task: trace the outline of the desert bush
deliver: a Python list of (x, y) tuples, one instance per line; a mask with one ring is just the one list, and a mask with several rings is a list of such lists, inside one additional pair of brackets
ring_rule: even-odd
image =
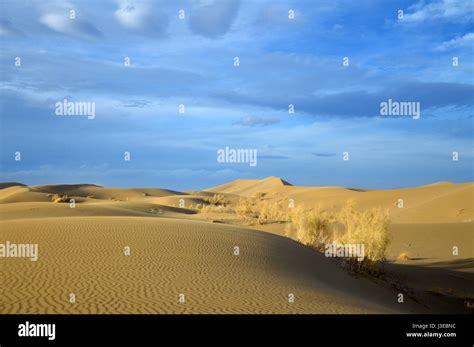
[(281, 203), (271, 202), (267, 200), (263, 200), (256, 203), (256, 208), (258, 217), (258, 224), (264, 224), (284, 222), (288, 220), (288, 216), (287, 208)]
[(277, 223), (287, 221), (288, 217), (287, 214), (287, 210), (282, 202), (273, 202), (263, 199), (266, 193), (259, 192), (248, 198), (242, 197), (236, 207), (235, 212), (240, 219), (246, 224), (256, 224), (254, 223), (262, 224)]
[(231, 208), (227, 207), (224, 205), (202, 205), (197, 208), (202, 212), (207, 213), (211, 212), (222, 213), (230, 213), (234, 212)]
[(321, 251), (329, 243), (333, 242), (339, 245), (357, 244), (364, 245), (364, 258), (361, 262), (356, 258), (352, 257), (339, 260), (342, 266), (347, 267), (350, 271), (367, 273), (376, 276), (380, 275), (378, 267), (378, 262), (384, 259), (385, 253), (389, 244), (388, 225), (390, 221), (388, 211), (377, 208), (373, 208), (363, 211), (359, 211), (354, 201), (349, 201), (338, 214), (333, 215), (319, 208), (313, 209), (308, 209), (301, 205), (291, 209), (288, 215), (288, 222), (285, 232), (286, 236), (295, 239), (301, 243)]
[(229, 204), (230, 202), (230, 201), (226, 199), (224, 195), (220, 194), (215, 194), (213, 197), (209, 198), (204, 198), (204, 201), (208, 202), (210, 205), (219, 206), (225, 206)]
[(409, 256), (407, 252), (403, 252), (398, 256), (398, 260), (402, 261), (406, 261), (409, 260)]
[(202, 212), (206, 213), (210, 212), (225, 213), (230, 213), (234, 212), (230, 207), (226, 207), (231, 203), (228, 199), (226, 199), (224, 195), (220, 194), (216, 194), (209, 198), (203, 198), (204, 203), (196, 204), (196, 208)]
[(289, 223), (286, 228), (286, 235), (293, 238), (302, 243), (308, 246), (319, 249), (326, 243), (330, 241), (332, 234), (331, 226), (334, 222), (334, 217), (320, 208), (307, 210), (302, 204), (296, 207), (291, 209), (289, 213)]
[(51, 197), (50, 195), (51, 200), (55, 203), (66, 203), (70, 202), (70, 198), (66, 195), (54, 194)]
[(342, 209), (337, 216), (337, 220), (343, 227), (343, 232), (335, 242), (342, 244), (364, 244), (366, 260), (375, 261), (383, 260), (385, 256), (385, 252), (389, 244), (388, 227), (390, 221), (388, 211), (380, 208), (373, 208), (362, 211), (358, 211), (354, 201), (349, 201)]
[(249, 224), (253, 224), (253, 223), (258, 216), (256, 212), (255, 203), (254, 199), (242, 197), (237, 205), (235, 209), (235, 211), (237, 215), (244, 223)]

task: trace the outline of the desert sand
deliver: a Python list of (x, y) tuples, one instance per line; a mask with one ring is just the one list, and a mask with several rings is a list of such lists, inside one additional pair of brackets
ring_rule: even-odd
[[(337, 187), (308, 187), (294, 186), (275, 176), (260, 180), (239, 180), (203, 191), (180, 192), (164, 189), (138, 188), (106, 188), (90, 184), (27, 186), (16, 183), (0, 184), (0, 242), (35, 243), (39, 245), (39, 257), (36, 262), (26, 258), (0, 258), (2, 285), (0, 289), (0, 313), (416, 313), (467, 312), (466, 302), (474, 301), (474, 183), (453, 184), (447, 182), (414, 188), (386, 190), (371, 190)], [(380, 206), (390, 210), (391, 222), (389, 229), (391, 240), (384, 269), (387, 273), (382, 279), (351, 275), (343, 268), (317, 251), (284, 236), (284, 225), (278, 223), (252, 226), (241, 225), (233, 213), (226, 211), (200, 211), (195, 205), (203, 204), (217, 193), (224, 195), (232, 207), (243, 196), (249, 196), (264, 191), (268, 200), (277, 203), (290, 199), (308, 206), (321, 206), (328, 211), (337, 211), (349, 199), (355, 199), (361, 208)], [(52, 194), (66, 195), (76, 201), (73, 209), (69, 203), (52, 203)], [(408, 293), (403, 304), (397, 303), (397, 295), (401, 289)], [(397, 260), (402, 252), (408, 253), (409, 259)], [(452, 246), (459, 247), (459, 255), (452, 255)], [(397, 199), (403, 199), (404, 208), (397, 207)], [(75, 295), (75, 302), (70, 302), (71, 294)]]

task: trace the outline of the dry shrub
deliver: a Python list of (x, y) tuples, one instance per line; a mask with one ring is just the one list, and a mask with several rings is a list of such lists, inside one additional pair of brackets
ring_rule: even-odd
[(49, 198), (55, 203), (66, 203), (70, 202), (70, 198), (66, 195), (54, 194)]
[(319, 249), (326, 243), (330, 241), (332, 234), (331, 226), (334, 222), (334, 217), (320, 208), (307, 210), (303, 205), (300, 205), (290, 210), (289, 219), (290, 224), (287, 225), (286, 231), (286, 235), (293, 238), (306, 245)]
[[(226, 199), (224, 195), (220, 194), (216, 194), (210, 198), (203, 198), (203, 201), (208, 204), (202, 203), (196, 204), (196, 209), (202, 212), (207, 213), (211, 212), (222, 213), (231, 213), (234, 211), (230, 207), (226, 207), (231, 203), (228, 199)], [(192, 208), (192, 204), (190, 207)]]
[(398, 260), (402, 261), (406, 261), (410, 259), (408, 254), (407, 252), (403, 252), (398, 256)]
[(264, 199), (266, 193), (258, 192), (249, 198), (242, 197), (235, 209), (237, 216), (246, 224), (256, 224), (254, 223), (262, 224), (277, 223), (287, 221), (288, 218), (286, 210), (284, 206), (281, 202), (272, 202)]
[(198, 204), (197, 207), (201, 212), (207, 213), (211, 212), (222, 213), (232, 213), (233, 211), (231, 208), (227, 207), (224, 205), (206, 205)]
[(236, 206), (235, 211), (238, 217), (246, 224), (253, 224), (258, 215), (256, 211), (255, 202), (254, 200), (250, 198), (246, 198), (242, 197), (239, 201), (238, 205)]
[(376, 261), (383, 260), (385, 256), (385, 252), (389, 244), (389, 238), (387, 229), (390, 222), (388, 211), (380, 208), (371, 208), (364, 211), (358, 211), (354, 201), (349, 201), (342, 209), (336, 218), (339, 223), (343, 226), (344, 230), (342, 234), (335, 242), (345, 244), (364, 244), (365, 252), (365, 258), (371, 261)]
[(357, 210), (355, 202), (349, 201), (338, 214), (333, 215), (319, 208), (313, 209), (306, 209), (302, 204), (290, 210), (289, 217), (289, 223), (286, 228), (286, 236), (293, 238), (306, 245), (321, 251), (326, 244), (334, 242), (339, 245), (356, 244), (364, 244), (364, 259), (361, 263), (357, 258), (340, 259), (343, 266), (347, 266), (350, 271), (362, 271), (378, 275), (377, 262), (383, 260), (389, 241), (387, 229), (390, 221), (388, 211), (377, 208), (373, 208), (363, 211)]
[(285, 212), (283, 204), (279, 203), (271, 202), (267, 200), (258, 201), (256, 205), (257, 212), (258, 216), (258, 223), (261, 224), (277, 223), (286, 221), (288, 217), (286, 212)]
[(204, 198), (203, 200), (207, 202), (211, 205), (216, 206), (227, 206), (230, 202), (230, 201), (226, 199), (224, 195), (220, 194), (215, 194), (213, 197), (209, 198)]

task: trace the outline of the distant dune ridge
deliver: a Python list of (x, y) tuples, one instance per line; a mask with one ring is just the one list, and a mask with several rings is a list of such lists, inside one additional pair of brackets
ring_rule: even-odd
[[(463, 312), (463, 300), (474, 300), (474, 254), (472, 233), (474, 224), (474, 182), (455, 184), (444, 182), (413, 188), (386, 190), (371, 190), (337, 187), (310, 187), (294, 186), (277, 176), (258, 180), (237, 180), (202, 191), (197, 190), (184, 192), (154, 188), (108, 188), (90, 184), (28, 186), (16, 182), (0, 183), (0, 242), (37, 243), (39, 247), (38, 262), (2, 257), (5, 281), (2, 286), (0, 313), (395, 313)], [(231, 209), (242, 199), (259, 194), (271, 204), (286, 206), (289, 201), (311, 208), (318, 207), (328, 211), (338, 211), (349, 199), (357, 201), (359, 208), (381, 207), (389, 210), (391, 243), (386, 255), (390, 262), (384, 266), (394, 277), (404, 279), (416, 301), (407, 296), (403, 306), (397, 302), (397, 290), (387, 281), (383, 283), (360, 277), (353, 277), (331, 259), (284, 236), (284, 225), (280, 223), (258, 226), (241, 226)], [(210, 206), (216, 193), (221, 195), (225, 205), (206, 210), (202, 206)], [(78, 302), (71, 304), (68, 300), (69, 293), (75, 293)], [(186, 295), (185, 303), (178, 302), (179, 293)], [(124, 255), (124, 247), (130, 247), (131, 255)], [(453, 255), (452, 246), (458, 247), (459, 255)], [(289, 301), (290, 294), (295, 297), (294, 303)], [(67, 198), (53, 202), (58, 196)]]
[[(416, 223), (433, 222), (451, 222), (474, 221), (474, 182), (456, 184), (448, 182), (443, 182), (412, 188), (380, 190), (372, 190), (338, 187), (310, 187), (294, 186), (276, 177), (269, 177), (262, 180), (236, 180), (227, 184), (207, 189), (211, 192), (250, 196), (258, 192), (266, 192), (279, 198), (292, 198), (297, 203), (301, 203), (311, 206), (320, 205), (327, 209), (339, 209), (349, 198), (357, 201), (361, 208), (372, 206), (377, 206), (389, 208), (392, 218), (398, 222)], [(399, 199), (403, 200), (403, 209), (397, 206)]]
[(277, 188), (285, 186), (292, 186), (291, 184), (278, 177), (273, 176), (260, 180), (249, 180), (239, 179), (223, 185), (207, 189), (207, 191), (211, 192), (226, 193), (242, 195), (250, 195), (256, 192), (262, 191), (266, 191)]
[(20, 183), (14, 182), (3, 182), (5, 183), (0, 183), (0, 189), (1, 189), (17, 186), (25, 186), (25, 185)]

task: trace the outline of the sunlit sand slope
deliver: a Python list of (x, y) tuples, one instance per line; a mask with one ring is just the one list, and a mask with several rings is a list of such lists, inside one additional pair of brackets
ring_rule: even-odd
[(370, 190), (339, 187), (314, 187), (292, 186), (277, 177), (271, 177), (261, 180), (237, 180), (224, 185), (208, 189), (208, 191), (216, 193), (229, 193), (250, 196), (259, 192), (267, 193), (266, 199), (284, 202), (286, 206), (289, 199), (293, 199), (295, 205), (303, 204), (309, 208), (319, 206), (330, 211), (337, 211), (349, 200), (356, 201), (360, 209), (375, 207), (389, 208), (392, 223), (436, 223), (459, 222), (474, 222), (474, 182), (456, 184), (445, 182), (412, 188), (408, 188), (384, 190)]

